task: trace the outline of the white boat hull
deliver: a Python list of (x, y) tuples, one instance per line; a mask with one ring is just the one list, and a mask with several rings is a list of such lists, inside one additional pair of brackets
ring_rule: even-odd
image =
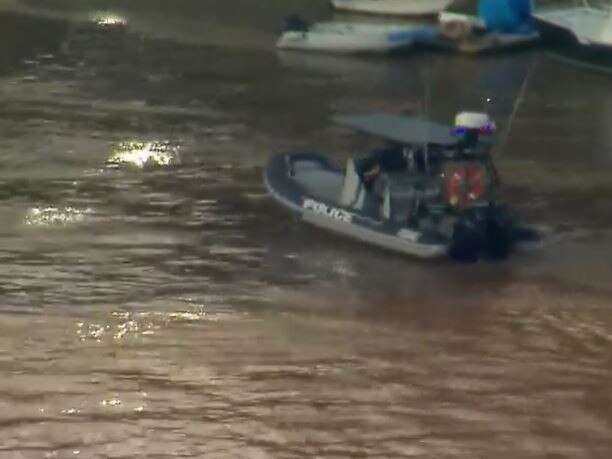
[(612, 72), (612, 12), (586, 8), (564, 8), (566, 9), (551, 10), (539, 12), (533, 15), (543, 39), (550, 47), (553, 54), (563, 60), (579, 66), (608, 73)]
[(450, 4), (451, 0), (331, 0), (332, 5), (336, 10), (371, 14), (388, 15), (415, 16), (422, 16), (435, 15), (441, 12), (444, 8)]
[(589, 8), (569, 8), (539, 12), (533, 14), (534, 18), (541, 23), (545, 23), (552, 27), (559, 29), (563, 29), (574, 35), (579, 43), (586, 45), (603, 45), (612, 46), (612, 13), (608, 11)]
[(383, 53), (411, 48), (414, 43), (418, 30), (410, 26), (401, 26), (345, 23), (319, 23), (313, 25), (306, 31), (287, 31), (283, 33), (275, 45), (279, 49), (307, 50), (314, 51), (336, 53)]

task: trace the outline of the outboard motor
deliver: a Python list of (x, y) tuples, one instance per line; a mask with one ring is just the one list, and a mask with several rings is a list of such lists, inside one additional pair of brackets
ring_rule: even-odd
[(510, 254), (514, 245), (514, 217), (506, 206), (488, 202), (480, 205), (469, 207), (463, 210), (454, 224), (450, 252), (451, 258), (464, 262), (476, 262), (481, 256), (493, 260), (503, 260)]
[(306, 32), (309, 30), (310, 24), (305, 20), (297, 14), (292, 15), (288, 16), (284, 19), (283, 23), (282, 32)]

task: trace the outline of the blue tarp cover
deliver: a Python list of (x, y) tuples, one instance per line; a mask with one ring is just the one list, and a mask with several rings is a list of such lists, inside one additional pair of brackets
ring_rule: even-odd
[(532, 5), (532, 0), (480, 0), (478, 6), (478, 12), (479, 18), (483, 20), (489, 30), (510, 33), (514, 33), (529, 32), (533, 30), (531, 19)]

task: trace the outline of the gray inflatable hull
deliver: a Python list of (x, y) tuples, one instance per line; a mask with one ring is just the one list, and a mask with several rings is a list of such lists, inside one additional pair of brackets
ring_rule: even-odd
[(279, 154), (272, 157), (264, 173), (264, 182), (267, 190), (275, 201), (298, 216), (301, 220), (314, 226), (357, 241), (402, 254), (425, 259), (440, 259), (448, 256), (448, 242), (441, 238), (408, 229), (404, 226), (388, 221), (382, 221), (364, 213), (340, 206), (335, 202), (310, 193), (293, 175), (293, 168), (296, 163), (309, 162), (328, 172), (343, 175), (342, 171), (322, 156), (314, 153), (296, 153), (292, 154)]

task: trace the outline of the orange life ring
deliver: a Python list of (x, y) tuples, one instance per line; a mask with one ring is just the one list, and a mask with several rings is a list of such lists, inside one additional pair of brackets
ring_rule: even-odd
[(467, 165), (459, 168), (451, 172), (446, 185), (446, 192), (449, 203), (454, 206), (462, 207), (470, 202), (478, 200), (485, 193), (485, 177), (481, 167), (474, 165)]

